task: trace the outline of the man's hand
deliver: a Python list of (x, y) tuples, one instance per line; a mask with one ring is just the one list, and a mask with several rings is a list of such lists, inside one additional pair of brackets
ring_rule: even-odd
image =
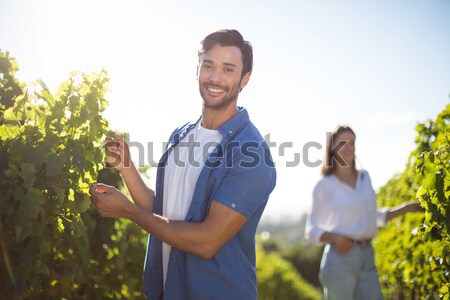
[(102, 217), (109, 217), (113, 218), (126, 217), (127, 213), (127, 209), (133, 204), (129, 201), (125, 195), (114, 187), (99, 183), (91, 185), (90, 191), (91, 199), (94, 205)]
[(127, 144), (121, 136), (115, 132), (113, 132), (115, 138), (111, 138), (105, 145), (106, 157), (106, 162), (112, 167), (119, 171), (119, 172), (125, 168), (129, 168), (131, 166), (130, 153), (129, 148)]

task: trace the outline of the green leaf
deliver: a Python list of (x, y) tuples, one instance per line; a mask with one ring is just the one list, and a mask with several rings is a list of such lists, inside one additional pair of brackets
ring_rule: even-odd
[(48, 156), (47, 160), (46, 171), (47, 176), (55, 176), (61, 173), (65, 163), (65, 156), (66, 155), (53, 153)]
[(78, 170), (81, 171), (85, 169), (87, 164), (86, 160), (85, 153), (81, 151), (81, 148), (80, 151), (74, 151), (72, 158), (72, 168), (75, 167), (77, 171)]
[(42, 98), (52, 107), (54, 106), (55, 102), (55, 100), (53, 96), (47, 88), (46, 87), (41, 93)]
[(66, 199), (65, 193), (65, 189), (61, 188), (55, 188), (55, 193), (59, 204), (62, 205)]
[(89, 131), (89, 140), (92, 141), (96, 140), (101, 137), (102, 134), (100, 130), (95, 122), (90, 122)]
[(42, 164), (48, 151), (42, 144), (36, 144), (38, 145), (34, 145), (26, 150), (26, 156), (29, 162), (35, 165), (36, 166), (38, 166)]
[(80, 97), (73, 95), (68, 98), (69, 104), (69, 108), (71, 112), (76, 111), (78, 107), (80, 104)]
[(21, 206), (21, 210), (25, 214), (23, 215), (27, 217), (31, 220), (36, 220), (38, 215), (39, 209), (40, 204), (44, 202), (44, 199), (42, 193), (37, 189), (33, 189), (35, 188), (29, 190), (25, 196), (25, 199), (22, 201)]
[(13, 108), (14, 112), (17, 114), (21, 108), (22, 108), (27, 104), (28, 98), (28, 93), (26, 92), (27, 93), (18, 96), (15, 100), (15, 104)]
[(73, 189), (71, 187), (69, 190), (68, 196), (68, 200), (71, 201), (75, 201), (75, 193)]
[(35, 169), (33, 164), (29, 163), (22, 163), (20, 166), (20, 176), (23, 180), (24, 184), (24, 187), (29, 190), (34, 185), (35, 175)]
[(56, 226), (59, 231), (62, 232), (65, 230), (65, 227), (61, 218), (58, 217), (57, 219), (57, 223), (56, 225), (58, 226)]
[(82, 213), (86, 212), (91, 206), (92, 203), (89, 196), (87, 194), (83, 194), (77, 193), (76, 196), (76, 201), (78, 209), (79, 212)]
[(73, 230), (72, 235), (76, 238), (80, 237), (82, 234), (86, 232), (86, 228), (84, 223), (80, 217), (79, 214), (76, 218), (76, 222), (73, 223)]
[(19, 135), (20, 129), (18, 126), (10, 126), (6, 124), (2, 124), (4, 125), (0, 126), (0, 140), (5, 141), (12, 139), (13, 139)]
[(91, 89), (89, 85), (85, 83), (84, 82), (81, 86), (80, 91), (79, 91), (81, 96), (83, 96), (83, 97), (87, 95), (91, 92)]
[(6, 124), (17, 124), (17, 123), (19, 120), (18, 116), (17, 118), (17, 113), (12, 109), (14, 108), (10, 108), (6, 110), (5, 110), (3, 114), (4, 122)]
[(33, 231), (33, 223), (32, 221), (25, 218), (25, 215), (17, 220), (21, 227), (20, 234), (20, 236), (16, 236), (16, 243), (20, 244), (21, 242), (22, 244), (23, 240), (32, 235)]
[(422, 187), (427, 190), (433, 190), (435, 189), (436, 175), (434, 174), (427, 174), (424, 179)]

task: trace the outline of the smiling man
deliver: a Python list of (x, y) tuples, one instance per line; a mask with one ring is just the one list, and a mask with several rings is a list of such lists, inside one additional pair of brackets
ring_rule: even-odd
[(121, 217), (128, 218), (150, 233), (144, 272), (144, 291), (150, 300), (257, 300), (257, 284), (255, 262), (255, 232), (270, 194), (275, 187), (276, 175), (269, 148), (260, 133), (250, 120), (246, 109), (236, 106), (239, 94), (249, 81), (253, 63), (252, 46), (235, 30), (220, 30), (209, 35), (203, 40), (198, 54), (199, 62), (197, 71), (200, 94), (203, 100), (201, 117), (195, 122), (186, 124), (176, 129), (171, 136), (166, 150), (158, 165), (155, 192), (146, 187), (130, 158), (128, 146), (118, 134), (107, 147), (107, 162), (120, 172), (133, 199), (132, 203), (117, 189), (101, 184), (92, 185), (90, 192), (93, 203), (102, 216), (116, 218)]

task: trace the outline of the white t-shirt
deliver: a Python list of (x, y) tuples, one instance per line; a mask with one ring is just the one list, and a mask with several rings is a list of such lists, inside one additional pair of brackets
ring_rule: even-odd
[[(196, 183), (210, 152), (215, 149), (222, 139), (222, 136), (218, 130), (211, 130), (202, 127), (199, 121), (197, 126), (188, 133), (170, 153), (168, 159), (165, 169), (164, 182), (163, 207), (163, 216), (171, 220), (176, 220), (183, 221), (187, 215), (192, 199)], [(164, 284), (166, 278), (170, 254), (171, 246), (163, 243), (162, 255), (163, 259), (163, 272)]]
[(341, 181), (334, 175), (324, 176), (316, 185), (313, 192), (313, 202), (311, 212), (309, 218), (309, 227), (307, 231), (312, 242), (320, 244), (321, 235), (326, 232), (331, 232), (344, 235), (357, 240), (373, 238), (377, 232), (377, 226), (385, 226), (388, 208), (378, 209), (376, 199), (376, 195), (373, 189), (369, 175), (365, 170), (357, 172), (357, 179), (355, 189)]

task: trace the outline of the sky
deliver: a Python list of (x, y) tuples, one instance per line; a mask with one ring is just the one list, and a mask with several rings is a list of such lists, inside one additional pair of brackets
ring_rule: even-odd
[(106, 69), (110, 78), (109, 106), (104, 114), (113, 129), (129, 133), (130, 145), (141, 144), (146, 147), (140, 152), (137, 146), (131, 146), (134, 160), (141, 164), (159, 160), (163, 144), (175, 127), (201, 116), (201, 101), (196, 78), (197, 52), (200, 41), (208, 34), (219, 29), (230, 28), (239, 30), (254, 47), (254, 69), (249, 83), (240, 94), (238, 105), (246, 107), (253, 122), (274, 145), (271, 149), (277, 167), (278, 181), (265, 210), (263, 220), (296, 220), (309, 210), (313, 186), (320, 178), (320, 166), (312, 167), (310, 163), (323, 159), (326, 134), (339, 124), (346, 124), (352, 127), (357, 136), (356, 149), (359, 167), (369, 170), (375, 191), (396, 174), (403, 171), (410, 152), (414, 149), (415, 128), (417, 124), (436, 117), (450, 101), (450, 2), (409, 0), (379, 1), (232, 0), (224, 2), (200, 0), (187, 1), (99, 0), (0, 0), (0, 48), (16, 58), (20, 67), (17, 77), (28, 84), (41, 78), (54, 91), (75, 69), (87, 73)]

